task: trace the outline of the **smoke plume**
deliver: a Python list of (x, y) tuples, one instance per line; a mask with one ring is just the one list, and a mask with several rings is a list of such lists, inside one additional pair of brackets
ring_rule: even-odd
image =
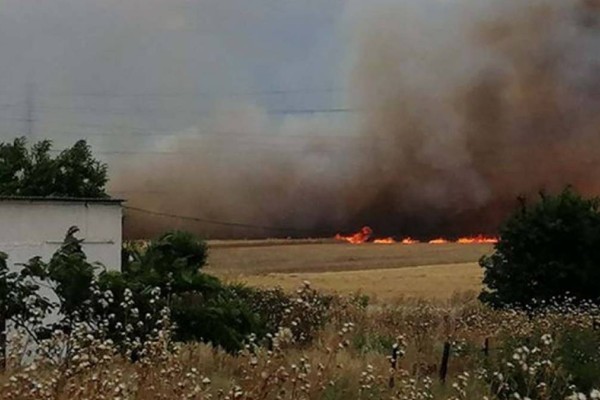
[(208, 237), (326, 236), (371, 226), (377, 235), (429, 237), (493, 233), (521, 195), (535, 196), (539, 190), (556, 191), (570, 183), (585, 194), (600, 194), (600, 151), (600, 0), (309, 0), (284, 2), (269, 0), (57, 0), (46, 2), (5, 0), (0, 7), (0, 132), (3, 141), (24, 133), (33, 139), (52, 138), (58, 150), (83, 137), (91, 143), (96, 154), (109, 164), (112, 195), (127, 198), (125, 229), (128, 237), (149, 237), (169, 228), (189, 229)]
[[(600, 2), (588, 1), (389, 1), (351, 2), (346, 7), (341, 32), (348, 46), (340, 74), (347, 76), (346, 112), (336, 118), (306, 115), (274, 119), (254, 104), (242, 104), (234, 110), (230, 103), (225, 112), (215, 111), (209, 122), (156, 143), (156, 148), (170, 150), (178, 155), (158, 159), (142, 158), (121, 168), (113, 186), (135, 188), (139, 195), (130, 198), (129, 205), (170, 214), (194, 216), (209, 220), (238, 222), (268, 227), (263, 229), (188, 221), (131, 211), (126, 222), (131, 236), (148, 236), (168, 227), (188, 228), (213, 237), (292, 236), (320, 235), (371, 225), (377, 233), (423, 236), (494, 232), (519, 195), (531, 195), (541, 190), (558, 190), (569, 183), (587, 194), (599, 193), (600, 146)], [(240, 140), (255, 146), (275, 146), (270, 153), (236, 145)], [(213, 137), (202, 135), (202, 130), (219, 133)]]

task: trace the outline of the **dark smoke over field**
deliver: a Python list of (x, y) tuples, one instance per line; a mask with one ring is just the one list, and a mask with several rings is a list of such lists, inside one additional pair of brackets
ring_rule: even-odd
[[(556, 190), (570, 183), (588, 195), (600, 192), (600, 1), (516, 1), (390, 1), (350, 2), (342, 29), (349, 44), (343, 71), (348, 77), (346, 100), (350, 110), (337, 117), (289, 117), (276, 119), (252, 105), (241, 105), (237, 110), (217, 111), (207, 125), (156, 144), (157, 148), (177, 152), (171, 157), (140, 159), (116, 169), (115, 187), (139, 190), (128, 205), (173, 214), (216, 220), (285, 228), (281, 231), (213, 225), (129, 212), (126, 225), (131, 236), (148, 236), (168, 227), (190, 228), (211, 236), (298, 236), (325, 235), (369, 225), (380, 234), (433, 236), (493, 232), (521, 194), (534, 194), (541, 189)], [(266, 147), (264, 136), (271, 138), (268, 145), (282, 150), (265, 153), (239, 150), (238, 140)], [(214, 137), (201, 136), (204, 129), (221, 134)], [(243, 129), (244, 137), (234, 136)]]

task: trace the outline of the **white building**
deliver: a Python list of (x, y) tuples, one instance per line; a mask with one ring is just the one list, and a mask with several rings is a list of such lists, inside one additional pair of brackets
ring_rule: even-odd
[(121, 264), (122, 232), (122, 200), (112, 199), (49, 198), (35, 197), (0, 197), (0, 251), (8, 254), (8, 262), (13, 270), (15, 264), (24, 263), (33, 257), (40, 256), (43, 261), (48, 261), (52, 255), (61, 245), (68, 229), (76, 225), (80, 231), (74, 236), (84, 240), (83, 247), (89, 262), (100, 262), (108, 269), (120, 270)]

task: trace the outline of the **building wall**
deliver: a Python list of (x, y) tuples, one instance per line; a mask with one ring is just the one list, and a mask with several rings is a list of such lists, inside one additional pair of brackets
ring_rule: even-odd
[(90, 262), (100, 262), (109, 269), (120, 269), (121, 263), (122, 229), (122, 209), (120, 203), (77, 202), (8, 200), (0, 202), (0, 251), (7, 253), (9, 257), (9, 264), (14, 267), (14, 263), (23, 263), (35, 256), (40, 256), (46, 262), (60, 246), (69, 227), (76, 225), (80, 230), (75, 236), (80, 239), (84, 239), (83, 248)]

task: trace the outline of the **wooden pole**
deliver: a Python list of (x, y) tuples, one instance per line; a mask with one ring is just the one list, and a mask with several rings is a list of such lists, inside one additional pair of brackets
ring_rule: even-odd
[(445, 342), (444, 345), (443, 353), (439, 373), (440, 382), (443, 384), (446, 382), (446, 378), (448, 370), (448, 366), (450, 354), (451, 345), (449, 342)]
[(396, 372), (399, 355), (399, 346), (398, 344), (394, 344), (392, 348), (392, 352), (390, 360), (391, 368), (392, 369), (388, 385), (390, 389), (394, 387), (395, 385), (394, 372), (395, 370)]
[(489, 356), (489, 338), (485, 338), (483, 352), (486, 358), (487, 357)]

